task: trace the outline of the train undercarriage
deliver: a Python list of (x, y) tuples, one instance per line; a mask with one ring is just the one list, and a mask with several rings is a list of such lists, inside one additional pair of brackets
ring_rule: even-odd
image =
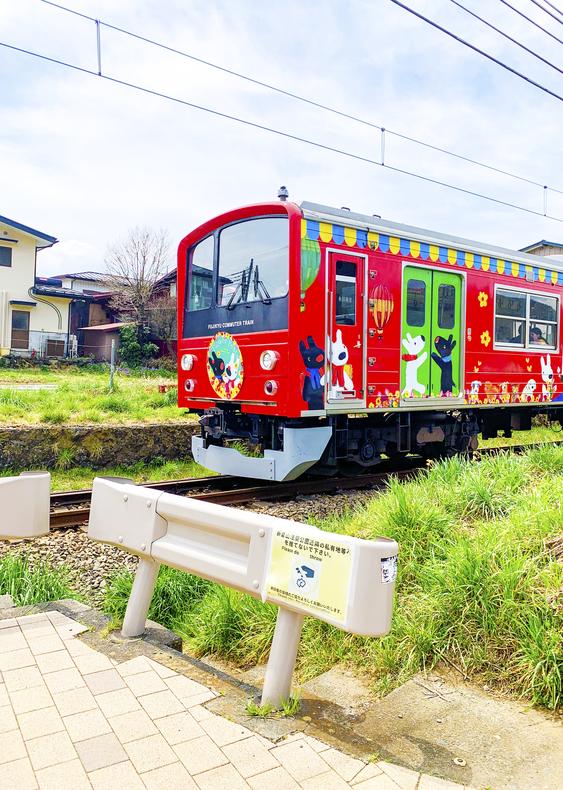
[(479, 434), (485, 439), (512, 435), (512, 431), (525, 431), (531, 428), (533, 415), (546, 414), (548, 420), (563, 425), (563, 408), (543, 405), (524, 408), (512, 407), (488, 409), (454, 409), (446, 411), (418, 410), (356, 415), (338, 414), (320, 418), (295, 419), (245, 414), (234, 408), (211, 408), (200, 416), (201, 435), (192, 437), (193, 456), (199, 463), (217, 472), (273, 480), (294, 480), (306, 471), (326, 475), (372, 468), (386, 458), (394, 458), (413, 453), (432, 459), (448, 457), (477, 449)]

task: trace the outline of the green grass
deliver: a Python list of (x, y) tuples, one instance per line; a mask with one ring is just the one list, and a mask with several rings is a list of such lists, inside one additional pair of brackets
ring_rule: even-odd
[(15, 369), (0, 368), (0, 384), (43, 384), (56, 385), (56, 389), (38, 390), (17, 390), (0, 386), (0, 424), (19, 425), (57, 425), (66, 424), (158, 422), (185, 419), (187, 412), (177, 408), (177, 392), (174, 385), (164, 393), (157, 391), (160, 383), (175, 385), (175, 375), (169, 372), (147, 371), (118, 371), (115, 377), (115, 386), (113, 392), (109, 392), (109, 370), (106, 366), (100, 365), (95, 367), (37, 368)]
[(69, 573), (64, 567), (55, 569), (45, 563), (35, 563), (31, 565), (25, 555), (17, 554), (4, 556), (0, 561), (0, 595), (6, 594), (11, 595), (16, 606), (21, 606), (67, 598), (79, 599), (80, 597), (72, 589), (69, 582)]
[[(305, 621), (298, 659), (299, 678), (306, 680), (340, 662), (367, 674), (376, 693), (387, 693), (420, 670), (428, 670), (444, 659), (461, 673), (545, 708), (554, 709), (562, 704), (563, 634), (563, 566), (550, 547), (554, 538), (563, 537), (563, 447), (544, 446), (521, 456), (502, 454), (475, 462), (456, 458), (432, 465), (428, 472), (403, 485), (392, 480), (387, 491), (346, 514), (334, 516), (317, 524), (323, 529), (370, 539), (382, 534), (400, 542), (399, 570), (392, 630), (386, 637), (377, 639), (352, 636), (310, 617)], [(276, 608), (229, 589), (209, 584), (199, 589), (184, 608), (176, 607), (169, 623), (182, 634), (196, 655), (217, 654), (244, 668), (267, 659), (275, 622)]]

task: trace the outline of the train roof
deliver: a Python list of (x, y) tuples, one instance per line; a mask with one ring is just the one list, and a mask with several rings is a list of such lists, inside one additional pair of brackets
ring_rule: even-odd
[(303, 200), (299, 205), (305, 218), (329, 222), (339, 220), (343, 225), (375, 231), (441, 245), (447, 245), (464, 250), (481, 254), (490, 255), (515, 262), (519, 262), (537, 267), (543, 267), (563, 273), (563, 261), (554, 257), (533, 255), (507, 248), (499, 247), (468, 239), (391, 221), (372, 215), (366, 215), (350, 211), (346, 209), (339, 209)]

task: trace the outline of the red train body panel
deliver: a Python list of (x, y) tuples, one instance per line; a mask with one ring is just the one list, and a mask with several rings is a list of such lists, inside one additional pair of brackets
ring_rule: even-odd
[(226, 466), (217, 460), (229, 439), (245, 438), (271, 452), (266, 471), (250, 461), (240, 461), (248, 474), (280, 479), (281, 455), (292, 442), (296, 471), (283, 474), (294, 477), (308, 466), (309, 429), (318, 428), (313, 444), (320, 449), (325, 465), (336, 467), (341, 460), (371, 466), (385, 453), (465, 449), (479, 432), (494, 436), (498, 429), (527, 428), (532, 414), (543, 412), (561, 420), (563, 397), (561, 341), (563, 266), (552, 261), (309, 203), (274, 202), (245, 207), (213, 219), (186, 236), (178, 250), (178, 305), (179, 405), (203, 412), (201, 440), (197, 448), (201, 461), (210, 445), (218, 471), (232, 470), (234, 455)]

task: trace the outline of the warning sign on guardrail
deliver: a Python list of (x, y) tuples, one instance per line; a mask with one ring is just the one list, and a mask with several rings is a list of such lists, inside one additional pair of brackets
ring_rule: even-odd
[(277, 530), (273, 533), (265, 596), (298, 605), (301, 610), (308, 610), (313, 616), (323, 612), (338, 622), (344, 623), (346, 619), (349, 597), (353, 552), (353, 548), (349, 543), (334, 541), (333, 536), (328, 540), (319, 539), (318, 535), (308, 536), (302, 533), (298, 534), (282, 530)]

